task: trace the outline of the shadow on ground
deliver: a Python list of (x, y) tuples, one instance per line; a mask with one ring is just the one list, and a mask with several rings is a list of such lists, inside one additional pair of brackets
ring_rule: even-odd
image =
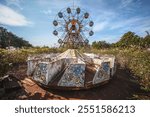
[[(131, 74), (125, 70), (123, 69), (117, 69), (117, 70), (116, 74), (112, 80), (111, 80), (106, 84), (101, 86), (86, 90), (74, 91), (69, 91), (59, 90), (49, 89), (47, 90), (42, 88), (35, 83), (34, 82), (26, 84), (22, 83), (22, 88), (18, 90), (16, 90), (7, 94), (0, 98), (3, 99), (18, 99), (37, 100), (45, 100), (49, 99), (52, 100), (62, 100), (60, 99), (67, 100), (78, 100), (82, 99), (93, 100), (98, 100), (96, 99), (103, 100), (117, 100), (136, 99), (132, 97), (135, 94), (145, 94), (149, 96), (150, 96), (150, 94), (148, 93), (146, 93), (140, 89), (140, 86), (135, 78), (133, 78)], [(23, 65), (13, 71), (17, 77), (22, 80), (24, 80), (26, 76), (26, 70), (27, 66), (25, 65)]]
[(51, 90), (48, 91), (52, 92), (54, 94), (55, 94), (59, 95), (68, 99), (72, 98), (73, 99), (86, 99), (90, 100), (94, 99), (95, 100), (99, 99), (106, 100), (118, 100), (127, 99), (131, 99), (133, 98), (133, 94), (140, 93), (144, 92), (140, 89), (140, 87), (138, 83), (129, 73), (125, 72), (126, 71), (122, 69), (118, 69), (116, 73), (116, 74), (113, 79), (108, 82), (108, 83), (98, 87), (93, 88), (88, 90), (74, 91), (69, 91)]

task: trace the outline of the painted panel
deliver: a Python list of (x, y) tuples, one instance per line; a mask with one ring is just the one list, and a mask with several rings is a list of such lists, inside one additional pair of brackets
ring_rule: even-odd
[(97, 84), (110, 79), (110, 63), (108, 62), (103, 62), (99, 68), (98, 69), (95, 75), (93, 80), (93, 84)]
[(67, 69), (66, 70), (64, 74), (58, 83), (58, 86), (73, 87), (84, 87), (85, 72), (85, 64), (70, 64), (69, 68)]

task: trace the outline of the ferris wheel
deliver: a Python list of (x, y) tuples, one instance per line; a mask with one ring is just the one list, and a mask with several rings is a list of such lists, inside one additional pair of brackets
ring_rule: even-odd
[(60, 47), (66, 47), (66, 46), (70, 48), (79, 48), (77, 47), (88, 45), (89, 41), (88, 38), (94, 34), (93, 30), (92, 32), (92, 28), (94, 24), (94, 23), (91, 19), (89, 13), (84, 10), (79, 8), (80, 7), (69, 7), (64, 9), (63, 9), (59, 12), (58, 13), (55, 18), (53, 22), (54, 28), (53, 34), (58, 37), (58, 42), (60, 45)]

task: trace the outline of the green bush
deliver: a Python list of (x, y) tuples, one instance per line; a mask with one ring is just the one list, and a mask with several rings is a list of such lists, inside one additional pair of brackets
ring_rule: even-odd
[[(117, 61), (120, 65), (120, 67), (127, 69), (129, 69), (135, 76), (139, 77), (139, 83), (141, 84), (142, 88), (148, 91), (150, 91), (150, 52), (146, 50), (142, 50), (137, 48), (112, 48), (110, 49), (99, 49), (101, 50), (95, 49), (91, 49), (90, 52), (92, 52), (98, 54), (112, 54), (116, 56), (117, 60)], [(65, 51), (67, 49), (59, 48), (33, 48), (29, 49), (22, 49), (14, 51), (9, 51), (4, 49), (0, 49), (0, 76), (6, 75), (5, 74), (8, 72), (11, 67), (10, 65), (15, 63), (17, 64), (26, 62), (28, 56), (31, 55), (36, 54), (61, 52)], [(87, 52), (87, 49), (85, 51), (83, 48), (79, 51), (83, 52)], [(89, 49), (88, 51), (89, 53)]]
[(13, 51), (8, 50), (4, 49), (0, 49), (0, 77), (4, 76), (7, 72), (11, 69), (12, 65), (16, 64), (25, 63), (26, 63), (27, 57), (30, 55), (36, 54), (49, 53), (63, 52), (64, 51), (63, 49), (51, 48), (32, 48), (28, 49), (21, 49)]
[(111, 48), (113, 49), (95, 50), (93, 48), (92, 52), (101, 54), (112, 54), (116, 56), (117, 62), (121, 65), (119, 66), (125, 69), (129, 69), (133, 74), (139, 78), (139, 82), (143, 89), (147, 90), (145, 91), (150, 91), (150, 52), (146, 50), (142, 50), (137, 48)]

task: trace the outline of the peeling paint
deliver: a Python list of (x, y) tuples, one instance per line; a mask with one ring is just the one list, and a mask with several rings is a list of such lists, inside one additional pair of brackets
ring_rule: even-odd
[[(31, 76), (36, 81), (41, 83), (42, 84), (50, 87), (52, 85), (56, 87), (65, 87), (72, 88), (70, 87), (85, 88), (83, 87), (87, 85), (85, 84), (91, 82), (92, 82), (93, 86), (96, 84), (98, 84), (110, 79), (115, 74), (116, 70), (115, 60), (115, 56), (109, 55), (101, 55), (101, 56), (93, 54), (86, 53), (82, 54), (80, 53), (76, 50), (72, 49), (68, 49), (67, 51), (58, 55), (53, 53), (49, 55), (50, 54), (46, 54), (41, 56), (39, 55), (31, 57), (31, 55), (28, 59), (28, 67), (27, 74)], [(94, 77), (90, 77), (90, 76), (85, 77), (85, 70), (88, 69), (87, 65), (92, 65), (96, 71), (95, 74), (93, 70)], [(89, 77), (87, 82), (87, 77)]]

